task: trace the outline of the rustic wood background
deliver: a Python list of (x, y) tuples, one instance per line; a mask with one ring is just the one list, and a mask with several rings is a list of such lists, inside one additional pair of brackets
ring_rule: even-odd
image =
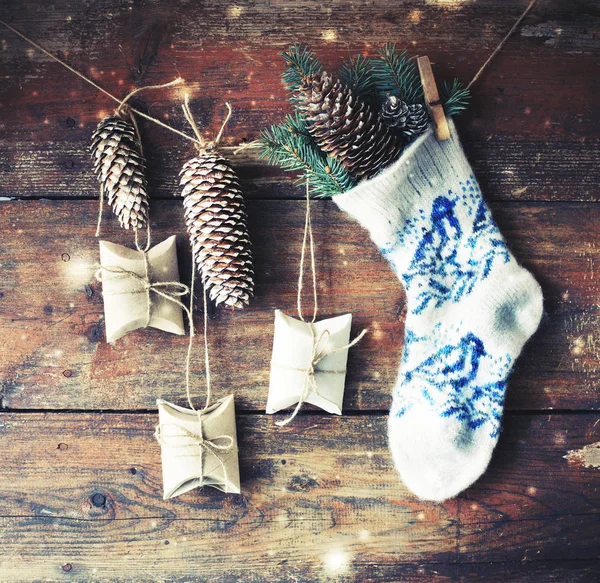
[[(160, 451), (152, 436), (157, 396), (182, 402), (185, 340), (152, 330), (133, 332), (111, 346), (105, 343), (100, 288), (92, 278), (99, 254), (94, 228), (98, 191), (88, 153), (91, 131), (115, 104), (8, 31), (0, 28), (0, 397), (0, 581), (343, 582), (593, 582), (600, 580), (599, 284), (599, 180), (600, 3), (592, 0), (541, 0), (475, 87), (470, 113), (457, 121), (463, 142), (499, 224), (519, 260), (534, 273), (544, 288), (546, 318), (518, 363), (510, 385), (503, 433), (487, 474), (457, 499), (441, 504), (417, 501), (399, 482), (386, 445), (385, 416), (402, 348), (405, 299), (402, 288), (366, 235), (328, 200), (314, 204), (322, 316), (353, 311), (355, 331), (368, 327), (373, 332), (351, 352), (343, 418), (331, 417), (309, 408), (290, 426), (281, 430), (264, 414), (274, 307), (293, 312), (303, 217), (302, 194), (289, 176), (258, 161), (250, 151), (235, 158), (247, 199), (256, 260), (257, 298), (245, 312), (213, 314), (209, 327), (216, 393), (236, 395), (243, 495), (231, 496), (206, 488), (167, 502), (161, 499)], [(317, 3), (306, 0), (205, 1), (159, 0), (3, 0), (0, 15), (118, 96), (137, 86), (165, 82), (181, 74), (187, 87), (153, 92), (134, 100), (136, 106), (186, 131), (179, 104), (185, 90), (192, 91), (194, 111), (210, 132), (219, 128), (227, 98), (235, 110), (225, 138), (226, 146), (254, 139), (261, 128), (280, 119), (289, 108), (278, 78), (283, 63), (277, 54), (294, 40), (312, 44), (328, 67), (335, 69), (349, 54), (371, 54), (388, 40), (433, 59), (439, 80), (456, 76), (467, 82), (523, 10), (527, 0), (389, 0)], [(176, 179), (179, 169), (193, 150), (188, 142), (148, 122), (140, 124), (148, 157), (155, 241), (177, 232), (183, 273), (190, 267)], [(117, 242), (130, 242), (107, 213), (102, 236)], [(192, 369), (196, 385), (203, 387), (199, 358)]]

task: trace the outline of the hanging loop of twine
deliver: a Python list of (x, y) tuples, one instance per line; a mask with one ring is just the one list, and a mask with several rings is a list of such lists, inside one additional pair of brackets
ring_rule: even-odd
[[(220, 452), (235, 452), (234, 441), (233, 437), (229, 435), (221, 435), (208, 439), (203, 436), (203, 416), (210, 407), (211, 393), (211, 381), (208, 339), (208, 303), (206, 289), (206, 285), (203, 286), (203, 313), (204, 353), (206, 392), (206, 401), (204, 407), (200, 410), (195, 408), (191, 394), (191, 381), (190, 374), (193, 344), (193, 338), (195, 334), (192, 315), (193, 311), (195, 280), (195, 274), (194, 249), (192, 255), (191, 279), (189, 291), (190, 295), (189, 307), (187, 308), (190, 330), (185, 366), (185, 380), (187, 401), (191, 409), (196, 413), (198, 421), (198, 432), (193, 432), (179, 426), (174, 426), (193, 442), (178, 447), (198, 447), (213, 455), (217, 460), (222, 470), (225, 486), (225, 492), (228, 493), (229, 483), (228, 474), (226, 466), (220, 455)], [(161, 445), (165, 444), (165, 439), (161, 431), (161, 426), (157, 425), (155, 436)], [(216, 443), (225, 440), (226, 444)], [(166, 443), (172, 447), (173, 444)]]
[(313, 298), (313, 315), (311, 323), (316, 321), (318, 310), (317, 281), (316, 272), (316, 264), (314, 246), (314, 241), (311, 217), (311, 205), (309, 180), (306, 180), (306, 192), (305, 197), (306, 203), (304, 232), (303, 237), (299, 270), (297, 301), (297, 309), (298, 315), (301, 321), (305, 322), (302, 307), (302, 298), (305, 258), (307, 250), (307, 240), (309, 248), (312, 278)]
[[(204, 350), (205, 377), (206, 389), (206, 399), (205, 406), (199, 412), (195, 407), (191, 396), (190, 371), (192, 352), (192, 338), (190, 338), (186, 360), (185, 374), (186, 376), (186, 394), (188, 403), (191, 409), (197, 412), (200, 420), (201, 415), (210, 407), (211, 391), (211, 375), (208, 338), (208, 304), (206, 283), (203, 284), (203, 316)], [(212, 141), (207, 142), (198, 127), (190, 108), (189, 101), (189, 94), (185, 93), (182, 108), (185, 117), (192, 129), (196, 137), (196, 143), (199, 153), (205, 153), (215, 149), (218, 145), (222, 137), (224, 130), (232, 115), (232, 108), (229, 102), (226, 102), (228, 112), (215, 139)], [(195, 267), (194, 257), (196, 256), (196, 250), (192, 248), (192, 267), (190, 293), (190, 303), (189, 310), (192, 314), (194, 297)]]
[(182, 105), (182, 109), (186, 120), (191, 127), (196, 137), (196, 147), (201, 155), (214, 150), (218, 145), (222, 137), (224, 130), (230, 119), (232, 114), (232, 108), (230, 102), (225, 102), (228, 112), (215, 139), (211, 141), (206, 141), (204, 137), (200, 132), (189, 105), (189, 94), (184, 94), (184, 102)]

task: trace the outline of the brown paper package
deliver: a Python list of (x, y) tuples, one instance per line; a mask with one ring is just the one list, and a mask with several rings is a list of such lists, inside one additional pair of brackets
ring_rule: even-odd
[[(240, 493), (240, 483), (234, 403), (234, 395), (230, 395), (214, 403), (205, 411), (197, 411), (175, 405), (161, 399), (157, 400), (159, 423), (156, 436), (161, 446), (164, 499), (173, 498), (198, 487), (210, 486), (227, 493)], [(217, 449), (215, 446), (230, 446), (225, 449)], [(204, 444), (200, 443), (201, 438)]]
[[(178, 304), (153, 292), (146, 293), (142, 282), (125, 274), (116, 274), (103, 269), (102, 274), (106, 338), (107, 342), (114, 342), (128, 332), (148, 326), (179, 335), (185, 334), (182, 310)], [(147, 253), (149, 283), (166, 282), (179, 282), (179, 274), (176, 247), (176, 237), (172, 236), (152, 248)], [(106, 241), (100, 241), (100, 257), (101, 267), (135, 273), (143, 279), (145, 275), (144, 252)], [(150, 318), (148, 322), (148, 299), (150, 299)]]

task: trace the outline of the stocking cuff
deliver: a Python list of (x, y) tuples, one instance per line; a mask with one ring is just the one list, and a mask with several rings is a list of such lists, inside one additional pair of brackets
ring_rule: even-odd
[(405, 220), (413, 214), (415, 210), (435, 197), (457, 186), (459, 182), (467, 180), (471, 177), (472, 171), (463, 151), (453, 121), (449, 120), (451, 136), (449, 140), (439, 142), (431, 128), (406, 148), (400, 158), (373, 178), (362, 182), (352, 189), (334, 197), (335, 203), (368, 230), (374, 242), (382, 249), (393, 241), (399, 229), (403, 228)]

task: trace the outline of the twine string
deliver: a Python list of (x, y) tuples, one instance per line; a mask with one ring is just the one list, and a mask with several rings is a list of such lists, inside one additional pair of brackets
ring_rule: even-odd
[(215, 139), (207, 142), (198, 127), (189, 105), (189, 95), (187, 92), (184, 96), (184, 102), (182, 105), (182, 109), (186, 120), (191, 127), (196, 137), (196, 143), (198, 151), (202, 154), (215, 149), (218, 145), (222, 137), (224, 130), (230, 119), (232, 114), (232, 108), (229, 102), (225, 102), (228, 112)]
[[(235, 451), (233, 437), (225, 435), (220, 435), (211, 439), (203, 438), (203, 416), (210, 407), (211, 393), (211, 377), (208, 338), (208, 303), (206, 285), (203, 286), (203, 319), (204, 353), (206, 396), (205, 406), (200, 410), (195, 408), (191, 394), (191, 383), (190, 374), (193, 344), (193, 338), (195, 334), (192, 317), (193, 311), (195, 280), (195, 249), (192, 249), (192, 260), (189, 309), (190, 333), (185, 364), (185, 380), (187, 401), (190, 407), (196, 414), (199, 426), (198, 433), (187, 432), (186, 428), (180, 428), (196, 441), (192, 445), (196, 445), (214, 456), (219, 463), (223, 472), (226, 493), (228, 492), (229, 482), (227, 469), (218, 451)], [(228, 445), (224, 446), (216, 445), (215, 440), (228, 439)]]
[[(123, 100), (118, 98), (86, 76), (15, 28), (0, 18), (0, 23), (32, 46), (36, 48), (49, 57), (113, 100), (120, 104)], [(475, 83), (488, 65), (504, 46), (522, 21), (534, 6), (537, 0), (531, 0), (529, 4), (522, 14), (504, 38), (480, 68), (467, 86), (467, 90)], [(156, 124), (198, 145), (197, 139), (163, 122), (136, 109), (130, 108), (135, 114)], [(258, 139), (248, 143), (233, 147), (233, 155), (235, 155), (240, 151), (258, 146), (260, 141)]]
[(224, 130), (230, 119), (232, 115), (232, 108), (229, 102), (225, 102), (227, 109), (228, 107), (228, 112), (214, 141), (214, 146), (216, 147), (219, 143), (223, 134)]
[(307, 239), (309, 243), (311, 268), (313, 291), (313, 315), (311, 323), (316, 321), (318, 310), (317, 281), (316, 274), (316, 264), (314, 246), (314, 241), (311, 217), (311, 204), (309, 182), (307, 179), (306, 184), (306, 201), (305, 222), (299, 270), (297, 301), (297, 310), (300, 321), (305, 322), (302, 307), (302, 296), (305, 258), (307, 249)]
[(534, 6), (537, 0), (532, 0), (510, 30), (509, 31), (477, 72), (467, 86), (467, 89), (470, 89), (472, 85), (476, 82), (489, 64), (500, 51), (518, 27), (522, 21)]
[[(3, 20), (0, 20), (0, 24), (4, 26), (49, 57), (70, 71), (120, 105), (123, 100), (115, 96), (86, 76), (55, 55)], [(189, 141), (196, 142), (195, 138), (165, 123), (160, 120), (142, 112), (132, 107), (129, 108), (137, 115), (181, 136)]]
[[(185, 367), (186, 399), (191, 409), (201, 415), (210, 407), (211, 393), (211, 382), (210, 363), (208, 339), (208, 303), (206, 291), (206, 284), (203, 287), (203, 324), (204, 346), (205, 379), (206, 391), (206, 397), (205, 406), (199, 411), (195, 408), (191, 394), (191, 385), (190, 372), (192, 355), (193, 343), (192, 339), (195, 334), (193, 327), (193, 323), (190, 319), (190, 339), (188, 345)], [(193, 315), (193, 306), (195, 294), (195, 265), (194, 258), (196, 254), (194, 248), (192, 251), (192, 268), (190, 290), (189, 313)]]
[[(169, 424), (161, 424), (156, 427), (155, 434), (158, 441), (170, 447), (179, 447), (183, 448), (199, 446), (209, 450), (210, 453), (214, 453), (209, 448), (223, 451), (227, 451), (233, 448), (234, 442), (232, 436), (223, 434), (210, 439), (205, 437), (204, 438), (202, 425), (197, 432), (190, 430), (179, 425)], [(169, 438), (188, 437), (192, 439), (194, 443), (182, 444), (176, 445), (167, 441)], [(162, 427), (175, 427), (182, 433), (170, 433), (167, 437), (162, 430)], [(225, 440), (227, 444), (220, 444), (216, 442)]]
[(144, 86), (133, 90), (122, 100), (117, 108), (114, 113), (115, 116), (119, 116), (121, 112), (126, 106), (127, 102), (135, 95), (141, 92), (146, 90), (161, 89), (170, 87), (184, 82), (184, 78), (178, 77), (172, 81), (162, 84)]
[[(139, 237), (138, 233), (139, 231), (136, 227), (134, 230), (134, 238), (136, 249), (142, 253), (146, 254), (150, 248), (151, 244), (151, 236), (149, 219), (146, 224), (146, 242), (143, 247), (141, 245), (139, 241)], [(147, 259), (144, 260), (147, 261)]]
[(99, 206), (95, 236), (96, 238), (100, 236), (101, 227), (103, 211), (104, 201), (104, 186), (102, 181), (100, 187), (99, 202)]
[(261, 140), (256, 139), (249, 142), (243, 143), (233, 149), (232, 154), (234, 156), (247, 149), (254, 149), (260, 147), (261, 147), (262, 143)]

